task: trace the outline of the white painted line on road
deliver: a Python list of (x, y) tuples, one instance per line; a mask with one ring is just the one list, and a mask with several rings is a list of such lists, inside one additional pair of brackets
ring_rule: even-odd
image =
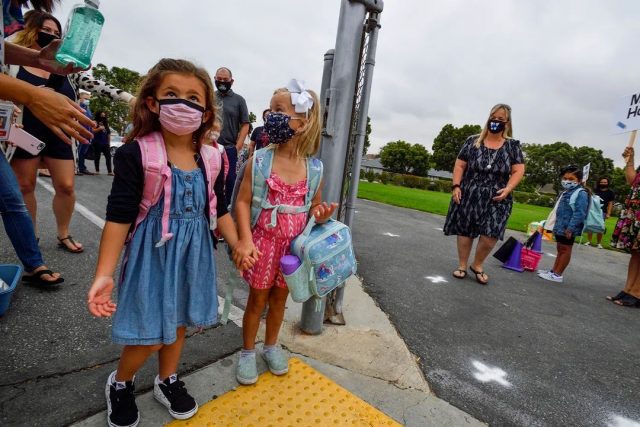
[(640, 427), (640, 422), (621, 416), (617, 415), (613, 415), (611, 421), (607, 423), (607, 427)]
[(438, 231), (443, 231), (443, 228), (435, 227), (437, 228), (433, 228)]
[(399, 235), (397, 234), (395, 234), (388, 232), (384, 233), (383, 234), (383, 235), (391, 237), (399, 237)]
[(545, 254), (553, 258), (556, 258), (556, 255), (551, 253), (547, 253)]
[(429, 280), (433, 283), (435, 284), (440, 283), (448, 283), (448, 281), (441, 276), (425, 276), (425, 279)]
[[(75, 206), (75, 210), (81, 215), (98, 227), (103, 230), (105, 223), (104, 219), (103, 219), (91, 211), (83, 205), (76, 201)], [(39, 178), (38, 178), (36, 182), (52, 194), (55, 195), (55, 189), (51, 185)]]
[(473, 360), (472, 364), (477, 371), (473, 373), (474, 377), (481, 382), (495, 382), (506, 387), (511, 387), (511, 383), (506, 380), (507, 373), (503, 370), (499, 368), (495, 367), (491, 367), (481, 362)]
[[(238, 326), (242, 328), (242, 320), (244, 315), (244, 311), (238, 307), (232, 304), (230, 308), (229, 317), (228, 315), (229, 320)], [(219, 296), (218, 297), (219, 315), (221, 315), (223, 310), (225, 299)]]

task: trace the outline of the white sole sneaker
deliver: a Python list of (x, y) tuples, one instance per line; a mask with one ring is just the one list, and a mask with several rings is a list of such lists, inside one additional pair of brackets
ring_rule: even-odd
[(139, 424), (140, 416), (138, 412), (138, 417), (135, 422), (127, 426), (123, 426), (117, 425), (111, 422), (110, 417), (112, 411), (110, 397), (110, 389), (112, 381), (115, 377), (116, 371), (113, 371), (109, 376), (105, 388), (105, 394), (107, 405), (107, 423), (109, 427), (135, 427)]
[(199, 408), (197, 402), (195, 403), (195, 407), (189, 411), (182, 413), (176, 412), (171, 409), (171, 404), (162, 391), (157, 383), (154, 382), (154, 388), (153, 393), (156, 400), (164, 406), (165, 406), (171, 416), (175, 419), (181, 420), (185, 420), (190, 418), (197, 413)]

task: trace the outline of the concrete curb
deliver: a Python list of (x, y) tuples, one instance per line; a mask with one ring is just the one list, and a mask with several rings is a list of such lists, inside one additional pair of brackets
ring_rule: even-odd
[[(314, 359), (370, 377), (387, 381), (402, 389), (413, 389), (429, 393), (429, 386), (416, 362), (416, 358), (412, 355), (384, 312), (377, 306), (372, 298), (365, 292), (359, 279), (353, 276), (346, 284), (343, 310), (346, 322), (345, 326), (325, 325), (322, 335), (312, 336), (304, 334), (298, 327), (302, 306), (289, 299), (279, 342), (293, 352), (308, 356)], [(264, 322), (260, 326), (259, 336), (264, 339)]]

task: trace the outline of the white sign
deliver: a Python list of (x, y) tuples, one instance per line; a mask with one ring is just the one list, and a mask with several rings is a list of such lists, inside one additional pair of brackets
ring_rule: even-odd
[(625, 133), (640, 129), (640, 92), (638, 92), (624, 97), (616, 104), (616, 106), (613, 123), (614, 125), (614, 133)]
[(587, 182), (589, 177), (590, 171), (590, 163), (589, 163), (583, 167), (583, 175), (582, 182)]

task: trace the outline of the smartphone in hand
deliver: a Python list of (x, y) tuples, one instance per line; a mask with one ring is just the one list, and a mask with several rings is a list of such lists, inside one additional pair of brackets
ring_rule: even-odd
[(46, 144), (22, 129), (13, 124), (10, 129), (9, 134), (8, 141), (12, 144), (23, 149), (24, 150), (33, 155), (37, 155), (45, 148)]

